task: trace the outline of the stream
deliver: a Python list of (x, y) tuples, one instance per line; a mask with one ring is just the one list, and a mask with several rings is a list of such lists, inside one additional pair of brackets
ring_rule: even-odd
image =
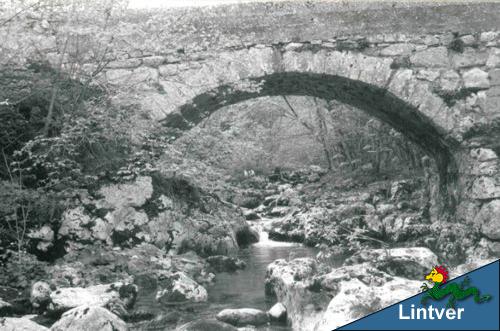
[[(191, 304), (178, 308), (183, 311), (181, 319), (186, 322), (202, 318), (214, 318), (217, 313), (226, 308), (256, 308), (266, 311), (276, 303), (274, 298), (266, 297), (264, 289), (266, 270), (268, 265), (277, 259), (292, 259), (302, 257), (313, 257), (318, 253), (316, 249), (296, 243), (274, 241), (269, 239), (265, 229), (266, 225), (277, 219), (262, 219), (264, 220), (251, 222), (252, 227), (259, 231), (260, 241), (248, 247), (240, 249), (237, 256), (246, 263), (246, 268), (233, 273), (217, 273), (214, 285), (206, 286), (208, 293), (208, 299), (207, 303)], [(136, 303), (136, 309), (152, 312), (158, 315), (172, 314), (172, 309), (158, 304), (155, 299), (155, 292), (148, 294), (141, 295)], [(269, 325), (255, 328), (258, 330), (270, 330), (288, 331), (292, 329), (285, 325)], [(161, 328), (149, 325), (132, 329), (139, 330), (165, 330), (165, 325)]]

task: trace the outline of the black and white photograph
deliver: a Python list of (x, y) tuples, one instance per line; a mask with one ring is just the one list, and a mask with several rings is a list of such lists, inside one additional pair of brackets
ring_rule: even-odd
[(468, 299), (484, 307), (497, 298), (472, 276), (461, 283), (444, 283), (500, 259), (500, 1), (317, 0), (0, 0), (0, 331), (331, 331), (422, 293), (427, 306), (440, 300), (460, 320), (460, 300)]

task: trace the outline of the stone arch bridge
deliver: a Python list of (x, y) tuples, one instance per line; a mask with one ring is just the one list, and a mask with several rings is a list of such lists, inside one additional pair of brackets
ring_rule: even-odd
[[(102, 72), (100, 79), (111, 87), (117, 103), (137, 106), (137, 128), (146, 131), (151, 120), (162, 122), (175, 138), (222, 107), (260, 96), (301, 95), (339, 101), (356, 107), (391, 125), (423, 148), (435, 159), (439, 169), (441, 194), (445, 201), (444, 208), (463, 221), (481, 223), (500, 209), (500, 47), (500, 3), (456, 3), (430, 4), (313, 2), (304, 1), (291, 3), (264, 3), (202, 8), (127, 12), (115, 26), (118, 32), (112, 46), (119, 51)], [(85, 70), (92, 70), (95, 65), (90, 62), (83, 65)], [(49, 42), (47, 54), (57, 57)]]

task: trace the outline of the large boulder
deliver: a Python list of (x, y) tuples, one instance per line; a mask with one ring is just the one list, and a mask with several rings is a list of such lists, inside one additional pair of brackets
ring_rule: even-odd
[[(78, 287), (57, 289), (50, 294), (50, 303), (48, 306), (48, 310), (53, 313), (60, 313), (76, 307), (84, 305), (93, 306), (105, 306), (112, 302), (117, 301), (121, 299), (120, 290), (124, 285), (120, 283), (115, 284), (97, 285), (84, 288)], [(125, 296), (129, 296), (127, 292)]]
[(27, 318), (22, 318), (2, 317), (0, 320), (0, 330), (5, 331), (48, 331), (49, 329), (34, 322)]
[(322, 312), (310, 319), (308, 324), (301, 324), (303, 330), (327, 330), (334, 329), (349, 322), (386, 307), (396, 302), (407, 298), (418, 293), (423, 280), (413, 280), (391, 275), (377, 268), (376, 260), (345, 266), (334, 269), (327, 274), (316, 276), (317, 286), (321, 291), (332, 293), (332, 298)]
[(363, 317), (367, 315), (418, 293), (421, 285), (421, 281), (413, 281), (398, 277), (395, 277), (387, 282), (378, 286), (371, 286), (356, 278), (347, 280), (342, 280), (339, 284), (339, 292), (330, 302), (321, 319), (316, 324), (301, 330), (330, 330), (335, 329), (352, 321)]
[(267, 295), (276, 296), (278, 302), (281, 302), (287, 309), (288, 318), (294, 329), (298, 330), (302, 330), (314, 324), (320, 319), (332, 296), (328, 291), (323, 291), (319, 288), (315, 280), (315, 276), (319, 271), (315, 260), (308, 258), (298, 258), (290, 261), (282, 260), (276, 260), (267, 267), (265, 288)]
[(238, 309), (225, 309), (218, 313), (216, 317), (218, 320), (237, 326), (253, 325), (256, 326), (265, 324), (269, 322), (269, 318), (266, 312), (258, 309), (248, 308), (242, 308)]
[(197, 283), (182, 272), (176, 272), (167, 281), (166, 285), (163, 290), (157, 291), (156, 300), (163, 304), (174, 304), (182, 302), (203, 302), (208, 300), (208, 294), (206, 289)]
[(127, 324), (115, 315), (104, 308), (96, 306), (92, 306), (84, 305), (70, 310), (63, 314), (59, 321), (58, 321), (51, 327), (50, 331), (65, 331), (69, 330), (76, 331), (87, 331), (91, 330), (108, 331), (128, 331)]
[[(142, 176), (129, 183), (108, 185), (102, 187), (98, 192), (102, 199), (94, 200), (86, 197), (84, 201), (86, 205), (92, 206), (93, 212), (91, 213), (82, 206), (68, 210), (63, 214), (61, 226), (58, 232), (58, 239), (66, 240), (68, 248), (77, 249), (89, 241), (102, 241), (109, 245), (116, 244), (121, 245), (146, 241), (146, 234), (142, 233), (142, 229), (149, 221), (148, 217), (144, 211), (136, 209), (143, 207), (153, 195), (152, 177)], [(96, 217), (96, 213), (101, 217)]]
[[(379, 267), (386, 265), (378, 263), (389, 261), (376, 249), (375, 253), (363, 255), (358, 260), (363, 262), (332, 269), (317, 263), (312, 259), (305, 258), (288, 261), (282, 260), (276, 260), (268, 266), (266, 278), (266, 293), (276, 295), (278, 301), (286, 307), (288, 319), (294, 329), (303, 330), (328, 330), (349, 322), (353, 319), (361, 317), (371, 312), (418, 293), (421, 284), (424, 271), (420, 272), (419, 280), (411, 280), (404, 278), (405, 269), (389, 274), (394, 269), (383, 270)], [(409, 250), (396, 249), (393, 254), (410, 264), (418, 266), (422, 271), (424, 267), (426, 272), (435, 265), (437, 259), (426, 251), (419, 248), (413, 251)], [(415, 271), (410, 267), (411, 274)], [(412, 261), (412, 254), (416, 255)]]
[(176, 331), (237, 331), (237, 328), (229, 324), (213, 319), (203, 319), (187, 323), (176, 329)]
[(311, 258), (298, 258), (291, 261), (287, 261), (283, 259), (276, 260), (268, 265), (266, 272), (266, 293), (269, 295), (277, 294), (275, 290), (282, 290), (286, 291), (286, 287), (287, 287), (299, 281), (307, 278), (313, 275), (317, 269), (317, 266), (315, 260)]

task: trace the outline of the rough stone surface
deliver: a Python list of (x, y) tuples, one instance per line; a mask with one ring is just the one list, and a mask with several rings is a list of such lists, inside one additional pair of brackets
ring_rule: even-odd
[(206, 289), (197, 283), (182, 272), (177, 272), (170, 277), (168, 285), (157, 293), (156, 298), (160, 303), (169, 304), (183, 302), (202, 302), (207, 301), (208, 297)]
[(475, 218), (474, 223), (480, 226), (483, 235), (491, 239), (496, 240), (500, 240), (500, 200), (494, 200), (483, 205), (481, 209)]
[(286, 308), (282, 303), (278, 302), (269, 309), (268, 313), (271, 320), (276, 321), (282, 322), (286, 322), (287, 316), (287, 312)]
[(273, 296), (287, 308), (287, 313), (288, 319), (294, 329), (301, 330), (306, 330), (314, 325), (321, 317), (323, 312), (331, 298), (327, 290), (318, 292), (309, 290), (312, 283), (311, 280), (317, 271), (317, 264), (313, 259), (307, 258), (300, 258), (289, 261), (281, 260), (277, 260), (267, 266), (266, 277), (266, 294)]
[(423, 247), (414, 247), (410, 248), (378, 249), (370, 250), (366, 250), (359, 252), (347, 260), (346, 264), (370, 262), (379, 269), (391, 275), (404, 277), (412, 279), (420, 279), (430, 266), (438, 265), (438, 257), (430, 249)]
[(59, 321), (58, 321), (51, 327), (50, 331), (65, 331), (69, 330), (80, 331), (94, 330), (111, 331), (128, 331), (127, 324), (115, 315), (104, 308), (95, 306), (83, 305), (70, 310), (63, 314)]
[(470, 67), (477, 66), (481, 66), (485, 64), (487, 59), (487, 55), (486, 52), (479, 52), (470, 47), (466, 47), (462, 53), (456, 53), (452, 55), (452, 62), (454, 67), (457, 68)]
[(358, 279), (352, 279), (348, 281), (341, 281), (339, 285), (339, 292), (330, 302), (322, 318), (315, 326), (317, 330), (330, 329), (335, 329), (354, 320), (358, 319), (370, 313), (412, 296), (420, 291), (421, 281), (411, 281), (400, 277), (396, 277), (380, 286), (368, 286), (363, 282)]
[(491, 50), (490, 48), (489, 56), (486, 63), (486, 66), (491, 68), (498, 67), (500, 66), (500, 49), (496, 48), (492, 48)]
[(470, 193), (473, 198), (482, 200), (499, 199), (500, 197), (500, 177), (484, 176), (478, 176), (474, 181), (472, 185), (471, 191)]
[(396, 44), (390, 45), (385, 48), (381, 50), (381, 55), (387, 56), (391, 56), (408, 55), (414, 50), (415, 46), (411, 44), (403, 43), (399, 44)]
[(476, 68), (467, 71), (463, 73), (464, 86), (467, 88), (488, 88), (490, 85), (488, 75), (488, 73), (480, 69)]
[(62, 312), (76, 307), (85, 305), (92, 306), (104, 306), (110, 302), (120, 297), (118, 290), (119, 286), (112, 285), (97, 285), (84, 288), (74, 287), (76, 288), (62, 288), (52, 292), (50, 295), (50, 299), (51, 303), (48, 307), (49, 310), (55, 312)]
[(445, 47), (433, 47), (428, 49), (420, 51), (416, 53), (410, 57), (410, 61), (416, 66), (431, 67), (445, 67), (449, 64), (448, 51)]
[(475, 259), (474, 261), (462, 264), (459, 265), (449, 270), (450, 274), (450, 278), (455, 278), (463, 275), (474, 270), (487, 264), (495, 261), (497, 259), (495, 258), (491, 258), (489, 259)]
[(499, 159), (497, 155), (493, 150), (485, 148), (479, 148), (477, 149), (473, 149), (471, 152), (471, 156), (476, 159), (480, 162), (485, 162)]
[(153, 195), (152, 179), (148, 176), (143, 176), (137, 178), (132, 184), (121, 184), (106, 186), (100, 189), (99, 193), (104, 197), (104, 201), (111, 207), (140, 207)]
[(440, 87), (443, 91), (452, 91), (457, 90), (460, 84), (460, 76), (456, 71), (452, 70), (448, 70), (441, 74), (441, 75), (439, 79)]
[(500, 69), (494, 69), (496, 70), (492, 70), (489, 72), (490, 80), (491, 85), (495, 86), (500, 85)]
[[(58, 233), (58, 239), (65, 242), (65, 251), (73, 251), (84, 248), (89, 242), (98, 242), (108, 246), (118, 246), (124, 248), (134, 247), (142, 243), (148, 243), (163, 247), (167, 247), (173, 251), (181, 253), (192, 250), (203, 256), (232, 254), (238, 247), (237, 235), (240, 230), (247, 228), (244, 218), (233, 208), (223, 205), (215, 199), (193, 197), (197, 201), (195, 208), (186, 208), (191, 198), (183, 196), (182, 190), (169, 197), (160, 193), (178, 184), (190, 188), (185, 191), (199, 192), (200, 188), (196, 186), (195, 181), (175, 178), (156, 172), (151, 176), (143, 176), (122, 184), (104, 185), (95, 196), (85, 198), (83, 206), (68, 210), (63, 214), (61, 227)], [(157, 195), (153, 193), (152, 177), (155, 177)], [(252, 242), (259, 239), (252, 234)], [(207, 228), (207, 222), (213, 225)]]
[(239, 309), (225, 309), (218, 313), (216, 317), (219, 320), (233, 325), (238, 326), (252, 325), (257, 326), (265, 324), (269, 321), (269, 318), (265, 311), (251, 308), (241, 308)]
[(83, 207), (78, 207), (76, 208), (65, 211), (62, 217), (62, 223), (58, 232), (58, 238), (62, 238), (66, 237), (73, 238), (77, 238), (81, 240), (90, 240), (92, 237), (92, 233), (89, 229), (92, 220), (91, 217), (86, 214)]
[(41, 281), (38, 281), (33, 284), (31, 288), (30, 295), (30, 301), (32, 305), (36, 308), (44, 305), (50, 302), (50, 295), (52, 291), (50, 287), (50, 285), (45, 282)]
[(34, 322), (26, 318), (0, 317), (0, 329), (3, 331), (48, 331), (49, 329)]

